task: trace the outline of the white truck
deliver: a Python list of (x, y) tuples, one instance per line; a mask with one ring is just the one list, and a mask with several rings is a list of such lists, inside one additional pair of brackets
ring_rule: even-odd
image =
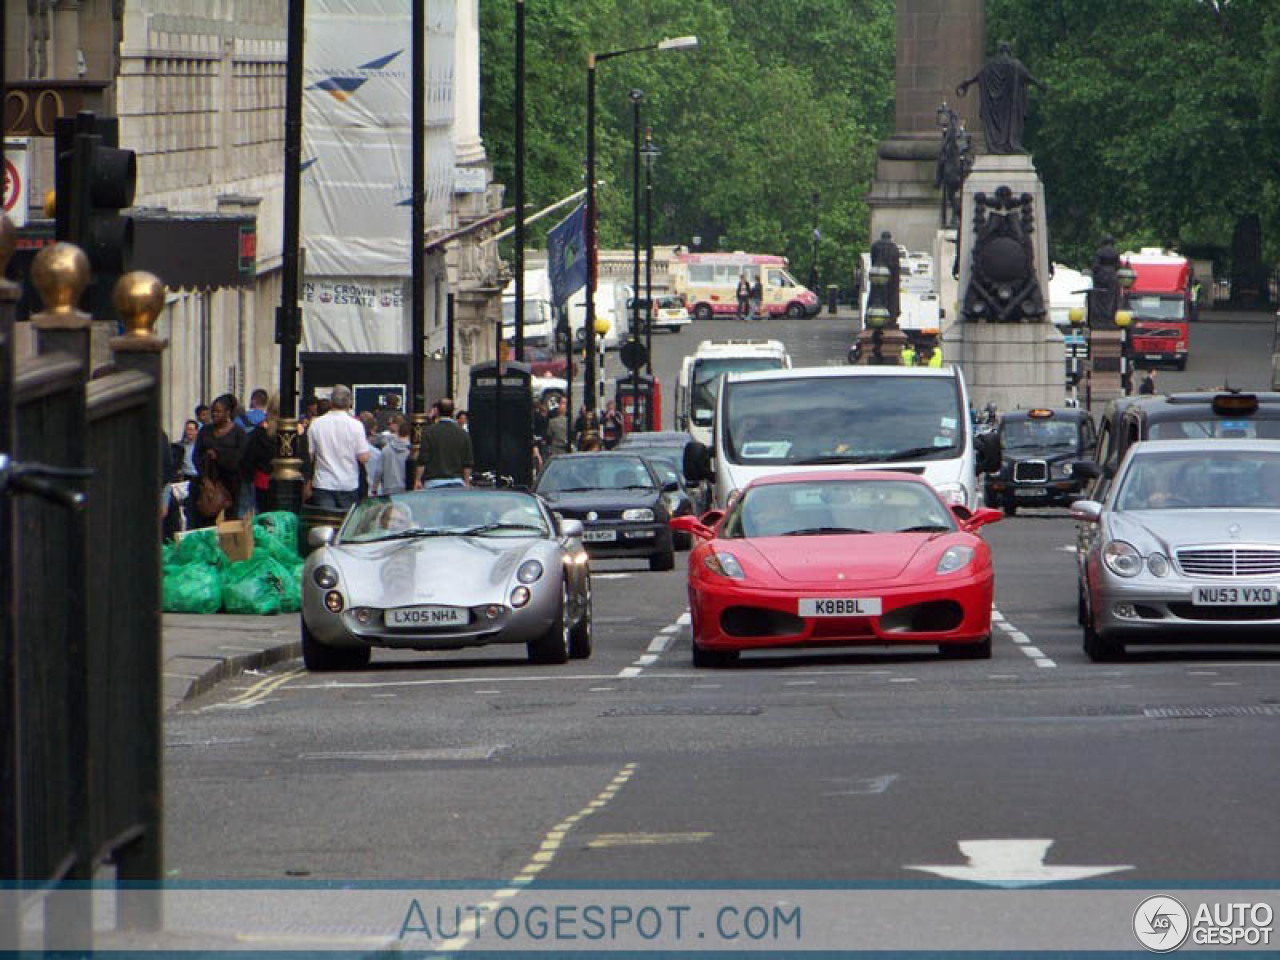
[(684, 358), (676, 385), (675, 406), (675, 421), (677, 428), (688, 432), (699, 442), (710, 444), (718, 382), (725, 373), (787, 369), (791, 367), (791, 360), (783, 343), (777, 340), (741, 339), (702, 340), (693, 354)]
[[(917, 345), (922, 340), (940, 333), (945, 314), (939, 296), (933, 255), (928, 253), (908, 251), (904, 246), (899, 245), (900, 270), (898, 327)], [(865, 321), (870, 289), (869, 277), (871, 265), (869, 253), (862, 253), (861, 260), (863, 282), (861, 294), (861, 315)]]
[[(549, 273), (544, 269), (525, 270), (524, 293), (524, 339), (526, 344), (552, 347), (555, 329), (555, 313), (552, 303)], [(515, 337), (516, 301), (516, 286), (514, 278), (503, 291), (502, 307), (503, 313), (503, 340), (513, 344)]]

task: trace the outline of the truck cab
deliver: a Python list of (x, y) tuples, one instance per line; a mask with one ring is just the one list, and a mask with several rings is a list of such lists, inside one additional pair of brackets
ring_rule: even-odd
[(1133, 316), (1133, 327), (1130, 336), (1130, 356), (1135, 366), (1145, 366), (1157, 363), (1171, 365), (1180, 370), (1185, 369), (1189, 351), (1189, 320), (1192, 315), (1192, 277), (1190, 263), (1185, 257), (1145, 247), (1139, 254), (1126, 254), (1124, 258), (1135, 274), (1134, 284), (1127, 294), (1127, 308)]
[(685, 357), (676, 384), (675, 429), (687, 431), (699, 442), (710, 445), (719, 379), (726, 373), (787, 369), (791, 367), (790, 358), (782, 341), (747, 339), (702, 340), (693, 355)]

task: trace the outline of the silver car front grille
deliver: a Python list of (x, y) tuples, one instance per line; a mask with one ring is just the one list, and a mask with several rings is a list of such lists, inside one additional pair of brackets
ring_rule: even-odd
[(1047, 481), (1049, 472), (1047, 462), (1043, 460), (1026, 460), (1015, 462), (1013, 470), (1013, 478), (1015, 482), (1033, 482), (1042, 483)]
[(1195, 576), (1236, 577), (1254, 577), (1280, 574), (1280, 550), (1260, 548), (1213, 548), (1209, 549), (1185, 549), (1176, 551), (1177, 562), (1185, 574)]

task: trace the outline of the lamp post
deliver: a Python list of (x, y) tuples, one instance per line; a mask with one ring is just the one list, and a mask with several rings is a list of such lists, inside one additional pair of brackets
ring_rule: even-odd
[[(514, 139), (515, 159), (515, 231), (514, 235), (515, 255), (515, 317), (514, 336), (515, 359), (522, 362), (525, 358), (524, 345), (524, 303), (525, 285), (524, 272), (525, 222), (525, 183), (524, 171), (525, 99), (524, 84), (525, 62), (525, 9), (524, 0), (516, 0), (515, 25), (515, 121)], [(501, 343), (501, 321), (499, 327)], [(501, 367), (499, 362), (499, 381)]]
[[(647, 373), (651, 378), (653, 374), (652, 329), (652, 267), (653, 255), (652, 232), (653, 167), (660, 154), (659, 148), (653, 143), (651, 129), (646, 128), (644, 145), (641, 150), (646, 172), (645, 233), (646, 259), (645, 298), (650, 304), (650, 318), (646, 326)], [(652, 403), (647, 416), (648, 429), (653, 430), (655, 426), (652, 421)]]
[(891, 271), (880, 263), (871, 267), (868, 273), (868, 280), (870, 284), (869, 305), (866, 314), (866, 324), (872, 331), (872, 355), (868, 365), (884, 365), (884, 358), (882, 352), (884, 328), (891, 322), (892, 317), (885, 303), (885, 294), (891, 278)]
[(816, 293), (819, 283), (817, 265), (820, 235), (819, 226), (820, 192), (816, 191), (812, 194), (813, 210), (813, 222), (811, 267), (809, 273), (809, 288)]
[(1128, 395), (1132, 388), (1132, 367), (1129, 337), (1129, 331), (1133, 318), (1128, 308), (1128, 291), (1133, 285), (1136, 279), (1136, 273), (1126, 259), (1116, 273), (1116, 279), (1121, 289), (1122, 309), (1116, 311), (1114, 319), (1122, 334), (1121, 349), (1121, 382), (1123, 394)]
[[(628, 339), (633, 345), (640, 342), (641, 307), (640, 288), (640, 136), (641, 106), (644, 96), (643, 91), (634, 88), (629, 94), (633, 109), (633, 144), (632, 155), (633, 177), (633, 209), (632, 214), (633, 238), (633, 262), (631, 310)], [(640, 363), (632, 366), (632, 430), (637, 429), (640, 423)], [(645, 310), (650, 309), (646, 303)]]
[(596, 406), (595, 310), (594, 293), (596, 277), (596, 221), (597, 217), (595, 179), (595, 90), (597, 65), (603, 61), (627, 54), (640, 52), (695, 49), (698, 45), (697, 36), (687, 36), (667, 39), (651, 44), (600, 53), (587, 53), (587, 99), (586, 116), (587, 180), (585, 243), (588, 271), (585, 306), (586, 314), (584, 323), (586, 356), (585, 385), (587, 409), (594, 410)]

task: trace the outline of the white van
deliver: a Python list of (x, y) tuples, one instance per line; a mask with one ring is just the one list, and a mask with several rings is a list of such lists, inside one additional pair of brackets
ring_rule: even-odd
[[(526, 344), (552, 347), (555, 328), (555, 312), (552, 305), (549, 275), (545, 269), (525, 271), (524, 296), (524, 340)], [(503, 291), (502, 305), (503, 315), (503, 339), (509, 343), (515, 343), (516, 285), (513, 279)]]
[(720, 380), (710, 465), (716, 506), (725, 507), (734, 493), (759, 477), (775, 473), (851, 469), (887, 469), (924, 476), (947, 503), (975, 509), (980, 505), (976, 458), (969, 419), (969, 399), (959, 367), (920, 368), (868, 366), (811, 368), (730, 374)]
[(698, 441), (708, 445), (711, 441), (711, 431), (718, 381), (725, 373), (791, 368), (791, 361), (783, 342), (776, 340), (742, 339), (702, 340), (693, 355), (685, 357), (676, 385), (675, 418), (677, 429), (689, 432)]

